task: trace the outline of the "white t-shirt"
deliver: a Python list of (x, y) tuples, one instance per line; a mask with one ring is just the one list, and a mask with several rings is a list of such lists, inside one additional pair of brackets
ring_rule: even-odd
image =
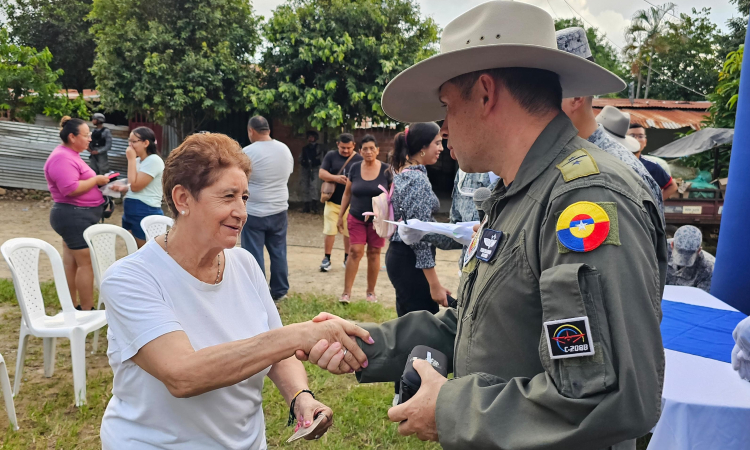
[(248, 183), (249, 197), (246, 208), (249, 215), (256, 217), (264, 217), (280, 213), (288, 209), (289, 194), (287, 184), (294, 167), (294, 160), (290, 150), (285, 144), (275, 140), (268, 141), (258, 141), (243, 149), (244, 153), (250, 158), (252, 165), (252, 172)]
[(138, 164), (137, 169), (138, 172), (142, 172), (154, 178), (147, 186), (140, 191), (136, 192), (130, 191), (126, 194), (125, 198), (132, 199), (137, 199), (150, 206), (157, 208), (161, 206), (163, 194), (162, 181), (162, 176), (165, 166), (164, 162), (159, 155), (151, 154)]
[(149, 449), (266, 449), (265, 428), (262, 406), (263, 380), (270, 368), (232, 386), (214, 390), (194, 397), (182, 399), (172, 396), (164, 384), (133, 363), (131, 359), (145, 344), (167, 333), (180, 330), (185, 332), (195, 350), (252, 337), (283, 325), (270, 295), (265, 278), (251, 254), (240, 248), (225, 250), (224, 278), (219, 285), (206, 284), (193, 277), (174, 261), (153, 239), (137, 252), (117, 262), (106, 272), (101, 287), (109, 328), (107, 333), (109, 362), (114, 372), (113, 395), (104, 414), (101, 427), (102, 446), (104, 450)]

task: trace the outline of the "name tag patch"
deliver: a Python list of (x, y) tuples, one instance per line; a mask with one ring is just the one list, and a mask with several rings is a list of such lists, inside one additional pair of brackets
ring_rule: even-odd
[(588, 317), (584, 316), (574, 318), (551, 321), (543, 323), (546, 336), (550, 357), (552, 359), (559, 359), (594, 355), (594, 347), (591, 336)]
[(490, 229), (485, 229), (482, 233), (477, 252), (477, 257), (480, 261), (489, 262), (497, 251), (500, 242), (502, 238), (503, 232)]

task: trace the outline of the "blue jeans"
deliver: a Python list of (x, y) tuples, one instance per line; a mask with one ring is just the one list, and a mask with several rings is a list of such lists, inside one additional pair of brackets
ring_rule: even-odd
[(271, 274), (270, 283), (270, 292), (272, 297), (276, 299), (286, 294), (289, 289), (286, 240), (288, 219), (286, 211), (280, 213), (264, 217), (249, 216), (241, 234), (241, 246), (252, 254), (265, 276), (264, 255), (263, 250), (264, 244), (269, 253)]

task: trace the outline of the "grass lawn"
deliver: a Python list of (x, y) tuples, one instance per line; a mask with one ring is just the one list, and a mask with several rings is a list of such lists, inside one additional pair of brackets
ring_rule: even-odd
[[(58, 339), (56, 369), (52, 378), (43, 378), (42, 339), (30, 338), (22, 386), (15, 400), (20, 429), (17, 433), (11, 430), (3, 406), (0, 409), (0, 448), (7, 450), (46, 449), (100, 449), (99, 428), (104, 411), (111, 395), (112, 373), (106, 358), (106, 339), (103, 331), (98, 354), (90, 355), (91, 335), (87, 338), (87, 405), (78, 409), (74, 405), (69, 343), (66, 339)], [(334, 376), (314, 366), (306, 364), (311, 388), (321, 401), (333, 408), (336, 425), (319, 441), (299, 441), (293, 444), (284, 444), (294, 429), (286, 427), (288, 408), (273, 384), (266, 378), (263, 395), (267, 438), (269, 447), (340, 449), (439, 449), (437, 444), (421, 442), (414, 437), (406, 438), (398, 435), (395, 425), (387, 421), (387, 412), (393, 397), (393, 384), (358, 384), (353, 376)], [(308, 320), (321, 311), (327, 311), (352, 320), (371, 322), (382, 322), (396, 317), (395, 310), (380, 305), (361, 302), (345, 305), (339, 304), (334, 298), (311, 295), (291, 295), (278, 306), (284, 324)], [(0, 279), (0, 353), (4, 355), (12, 383), (21, 314), (16, 301), (12, 284), (9, 280)], [(53, 283), (43, 283), (42, 290), (49, 313), (53, 314), (60, 309)], [(640, 439), (637, 449), (645, 450), (648, 439)]]

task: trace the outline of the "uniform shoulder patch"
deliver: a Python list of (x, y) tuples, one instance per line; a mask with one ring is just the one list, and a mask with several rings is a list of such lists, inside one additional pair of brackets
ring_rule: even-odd
[(589, 252), (604, 244), (620, 245), (619, 234), (619, 228), (616, 203), (610, 202), (596, 203), (592, 202), (582, 201), (569, 205), (558, 217), (556, 229), (559, 253), (580, 252)]
[(568, 156), (560, 163), (556, 166), (561, 172), (565, 182), (569, 182), (576, 179), (600, 173), (596, 162), (590, 154), (585, 149), (580, 149), (575, 151)]

